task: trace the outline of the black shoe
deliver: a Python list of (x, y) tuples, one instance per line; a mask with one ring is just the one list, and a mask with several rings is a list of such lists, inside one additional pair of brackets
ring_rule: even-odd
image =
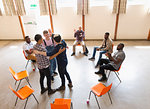
[(54, 76), (57, 76), (59, 74), (57, 72), (53, 72)]
[(56, 92), (56, 89), (50, 89), (52, 90), (48, 90), (48, 95), (52, 94)]
[(69, 88), (72, 88), (73, 87), (72, 83), (70, 83), (68, 84)]
[(108, 80), (107, 79), (106, 75), (105, 77), (104, 75), (102, 78), (98, 80), (99, 82), (104, 81)]
[(96, 74), (103, 74), (99, 71), (97, 72), (94, 73)]
[(60, 86), (60, 87), (56, 89), (58, 91), (65, 90), (65, 86)]
[(74, 51), (71, 55), (72, 56), (76, 55), (75, 54)]
[(96, 60), (94, 59), (96, 58), (93, 57), (89, 58), (89, 60)]
[(48, 88), (44, 88), (41, 90), (41, 94), (42, 94), (48, 90)]
[(83, 54), (86, 56), (88, 56), (87, 53), (84, 52)]

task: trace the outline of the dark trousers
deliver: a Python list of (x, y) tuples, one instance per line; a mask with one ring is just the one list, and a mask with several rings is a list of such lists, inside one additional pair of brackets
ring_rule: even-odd
[(51, 79), (50, 66), (48, 67), (43, 69), (39, 69), (40, 75), (40, 81), (41, 91), (44, 87), (44, 79), (46, 75), (47, 80), (47, 84), (48, 90), (51, 90)]
[(68, 73), (66, 67), (68, 66), (59, 66), (58, 64), (58, 71), (61, 79), (62, 85), (63, 86), (65, 86), (65, 75), (66, 77), (70, 84), (71, 83), (72, 83), (70, 76)]
[(106, 75), (104, 71), (105, 70), (111, 70), (112, 71), (116, 69), (111, 65), (110, 64), (109, 65), (110, 61), (109, 59), (102, 59), (104, 58), (100, 59), (100, 66), (99, 73), (100, 71), (103, 77), (106, 77)]

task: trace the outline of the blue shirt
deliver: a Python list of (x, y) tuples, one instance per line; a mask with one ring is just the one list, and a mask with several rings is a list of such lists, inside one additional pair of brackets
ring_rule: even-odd
[[(66, 52), (66, 50), (64, 51), (56, 57), (57, 61), (58, 67), (65, 67), (68, 63)], [(51, 56), (57, 53), (58, 52), (60, 48), (64, 48), (65, 46), (65, 49), (67, 45), (63, 39), (61, 42), (61, 44), (57, 44), (54, 48), (54, 50), (50, 52), (47, 52), (47, 56)]]

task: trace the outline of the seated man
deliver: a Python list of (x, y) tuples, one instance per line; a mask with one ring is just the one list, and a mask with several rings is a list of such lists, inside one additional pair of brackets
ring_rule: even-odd
[(80, 29), (82, 29), (80, 25), (79, 30), (77, 30), (74, 34), (74, 36), (76, 39), (73, 45), (73, 54), (72, 52), (71, 56), (75, 55), (75, 49), (76, 45), (81, 44), (83, 48), (83, 53), (86, 57), (87, 55), (85, 45), (84, 41), (83, 41), (85, 37), (84, 31), (82, 30)]
[(97, 81), (102, 81), (107, 80), (106, 74), (105, 74), (104, 70), (112, 70), (110, 71), (118, 70), (120, 67), (125, 58), (125, 54), (123, 50), (124, 46), (124, 45), (125, 44), (121, 43), (117, 46), (117, 50), (118, 50), (112, 57), (110, 53), (108, 53), (108, 58), (110, 59), (101, 59), (100, 62), (100, 68), (98, 72), (95, 72), (95, 74), (101, 74), (102, 76), (102, 78)]
[[(25, 44), (23, 45), (23, 50), (24, 50), (24, 52), (27, 59), (31, 60), (33, 62), (34, 65), (34, 62), (36, 62), (36, 57), (35, 57), (35, 54), (33, 53), (33, 44), (30, 39), (29, 36), (27, 36), (25, 37), (25, 40), (26, 41)], [(35, 68), (32, 69), (35, 70)], [(32, 67), (34, 67), (32, 66)], [(31, 64), (32, 65), (32, 64)]]
[(99, 58), (97, 63), (95, 67), (99, 67), (98, 66), (100, 62), (100, 60), (102, 56), (102, 54), (108, 53), (112, 53), (113, 52), (112, 43), (113, 43), (111, 39), (109, 38), (109, 34), (107, 31), (104, 36), (104, 39), (101, 47), (94, 47), (93, 55), (90, 59), (89, 57), (89, 60), (94, 60), (95, 58), (96, 51), (100, 51)]

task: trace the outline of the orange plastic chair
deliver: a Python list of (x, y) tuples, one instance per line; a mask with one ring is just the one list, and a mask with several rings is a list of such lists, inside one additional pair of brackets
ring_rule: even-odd
[(28, 76), (29, 76), (27, 71), (25, 70), (18, 73), (17, 73), (10, 67), (9, 66), (9, 70), (15, 80), (16, 80), (15, 84), (15, 86), (18, 80), (19, 82), (19, 83), (16, 90), (17, 91), (19, 87), (22, 80), (25, 79), (26, 79), (26, 80), (30, 86), (31, 87), (32, 87), (29, 82)]
[(37, 102), (39, 105), (39, 103), (34, 94), (33, 95), (34, 90), (27, 85), (25, 86), (19, 90), (17, 91), (13, 90), (11, 86), (8, 87), (14, 92), (14, 94), (18, 97), (16, 98), (15, 107), (16, 105), (19, 97), (21, 100), (25, 100), (26, 98), (26, 100), (25, 104), (24, 109), (26, 108), (26, 106), (28, 99), (32, 94), (33, 96)]
[(112, 86), (112, 83), (108, 86), (107, 87), (101, 83), (98, 84), (92, 87), (90, 92), (89, 97), (87, 101), (87, 104), (89, 104), (89, 102), (91, 94), (92, 92), (95, 96), (95, 98), (99, 108), (100, 109), (100, 105), (99, 104), (96, 96), (100, 97), (105, 94), (108, 93), (109, 98), (112, 105), (112, 102), (109, 92)]
[[(120, 78), (119, 77), (119, 73), (121, 66), (120, 66), (118, 70), (115, 70), (111, 72), (114, 72), (118, 79), (119, 79), (120, 83), (122, 82)], [(111, 70), (109, 70), (108, 77), (106, 78), (109, 78), (111, 71)], [(108, 82), (108, 79), (107, 80)]]
[[(28, 63), (32, 60), (27, 59), (27, 58), (25, 54), (24, 49), (23, 52), (24, 56), (27, 61), (25, 68), (26, 69), (28, 65)], [(33, 67), (33, 71), (35, 71), (36, 66), (33, 64), (34, 68)]]
[(71, 99), (68, 99), (59, 98), (55, 99), (54, 103), (51, 103), (51, 109), (73, 109), (73, 105), (72, 104)]

